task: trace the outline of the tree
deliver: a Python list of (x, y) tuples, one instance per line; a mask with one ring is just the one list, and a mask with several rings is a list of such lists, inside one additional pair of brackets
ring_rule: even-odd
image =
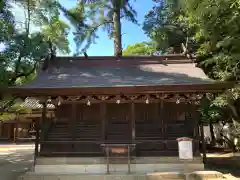
[[(202, 68), (208, 76), (216, 80), (225, 81), (231, 81), (236, 82), (236, 87), (226, 91), (222, 94), (219, 95), (211, 101), (211, 105), (219, 108), (214, 110), (214, 116), (210, 117), (210, 121), (217, 116), (224, 125), (226, 121), (234, 123), (240, 122), (240, 113), (239, 109), (240, 103), (240, 89), (238, 84), (240, 77), (240, 63), (239, 59), (240, 55), (238, 49), (240, 42), (239, 38), (240, 34), (240, 6), (238, 0), (215, 0), (211, 1), (205, 0), (185, 0), (185, 14), (188, 20), (188, 23), (194, 24), (196, 28), (195, 38), (200, 42), (200, 46), (197, 51), (197, 60), (198, 66)], [(230, 144), (234, 144), (226, 136), (222, 136)], [(231, 133), (239, 138), (239, 133)], [(235, 149), (235, 144), (231, 146)]]
[[(114, 0), (110, 1), (102, 0), (81, 0), (75, 9), (69, 10), (75, 14), (80, 14), (84, 11), (86, 15), (89, 19), (90, 23), (82, 27), (80, 34), (76, 32), (76, 38), (75, 38), (78, 43), (78, 48), (84, 40), (87, 40), (87, 44), (84, 49), (88, 48), (91, 43), (94, 42), (97, 37), (96, 33), (100, 27), (107, 31), (110, 38), (113, 38), (114, 42), (114, 56), (122, 56), (122, 40), (121, 23), (121, 19), (124, 18), (134, 23), (137, 23), (137, 20), (135, 19), (136, 13), (130, 4), (129, 0)], [(88, 6), (85, 8), (78, 8), (84, 6)]]
[(237, 4), (238, 0), (231, 0), (227, 1), (223, 0), (217, 1), (198, 1), (200, 0), (194, 1), (190, 0), (185, 2), (186, 4), (186, 11), (189, 18), (189, 22), (196, 24), (198, 30), (196, 36), (201, 43), (201, 45), (197, 52), (198, 56), (198, 63), (200, 67), (202, 67), (209, 76), (214, 79), (225, 80), (239, 80), (239, 71), (240, 67), (239, 58), (239, 53), (238, 49), (240, 41), (239, 40), (239, 27), (240, 23), (239, 18), (240, 6)]
[(151, 43), (146, 42), (142, 42), (140, 43), (135, 43), (137, 44), (127, 46), (127, 48), (123, 50), (123, 54), (124, 56), (131, 55), (154, 55), (152, 54), (156, 51), (154, 45)]
[[(43, 61), (47, 58), (52, 57), (56, 54), (56, 51), (60, 51), (63, 53), (69, 53), (69, 43), (67, 38), (68, 32), (70, 27), (64, 22), (60, 20), (60, 6), (57, 0), (52, 0), (47, 1), (41, 0), (17, 0), (15, 1), (1, 1), (0, 6), (0, 14), (1, 18), (0, 23), (0, 34), (1, 36), (0, 43), (4, 44), (5, 48), (0, 54), (0, 87), (13, 86), (20, 83), (24, 83), (33, 79), (36, 73), (36, 69), (40, 64)], [(14, 4), (23, 9), (25, 16), (22, 23), (16, 21), (11, 11), (11, 4)], [(16, 98), (6, 97), (7, 101), (3, 101), (4, 97), (1, 97), (0, 109), (3, 111), (12, 107), (15, 103)]]
[(179, 53), (183, 52), (182, 46), (187, 47), (185, 48), (191, 47), (192, 51), (194, 51), (195, 47), (193, 44), (196, 44), (193, 36), (194, 30), (194, 26), (188, 23), (183, 8), (182, 1), (178, 0), (163, 1), (159, 0), (155, 0), (156, 4), (148, 13), (145, 17), (144, 26), (143, 24), (143, 29), (147, 35), (151, 38), (151, 40), (157, 44), (157, 49), (162, 50), (172, 47), (174, 51), (169, 53)]
[(172, 3), (164, 1), (157, 1), (155, 5), (148, 13), (145, 17), (144, 26), (143, 24), (143, 29), (148, 36), (154, 41), (157, 43), (157, 48), (162, 50), (167, 48), (172, 47), (174, 48), (174, 52), (178, 52), (181, 46), (181, 43), (185, 41), (185, 37), (186, 37), (183, 31), (178, 27), (178, 23), (176, 23), (176, 19), (173, 12), (174, 12), (172, 7), (173, 7)]
[[(14, 85), (16, 81), (20, 78), (25, 78), (35, 72), (35, 70), (39, 63), (48, 52), (50, 51), (49, 46), (49, 41), (60, 51), (64, 53), (69, 53), (69, 51), (67, 35), (70, 27), (65, 23), (59, 19), (60, 14), (58, 8), (57, 4), (55, 0), (47, 1), (39, 0), (37, 1), (29, 0), (19, 1), (15, 1), (16, 5), (24, 10), (25, 14), (25, 18), (24, 23), (15, 21), (9, 9), (10, 5), (7, 1), (2, 1), (1, 7), (3, 10), (1, 16), (3, 17), (1, 21), (1, 34), (3, 34), (1, 42), (6, 46), (5, 50), (1, 53), (2, 61), (1, 72), (2, 72), (0, 77), (1, 81), (0, 85)], [(33, 26), (40, 29), (37, 31), (31, 31)]]

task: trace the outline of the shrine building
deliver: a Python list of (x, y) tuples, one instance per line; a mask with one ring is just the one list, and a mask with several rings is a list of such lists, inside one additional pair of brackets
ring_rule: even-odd
[[(9, 92), (16, 96), (24, 98), (29, 97), (37, 99), (42, 106), (42, 120), (36, 127), (36, 145), (41, 147), (35, 149), (35, 156), (36, 170), (43, 171), (66, 171), (66, 166), (77, 165), (89, 165), (85, 172), (91, 172), (98, 166), (98, 172), (105, 172), (106, 158), (110, 152), (106, 153), (106, 149), (116, 154), (127, 153), (131, 157), (128, 163), (136, 165), (131, 171), (137, 171), (138, 167), (151, 171), (158, 171), (171, 161), (175, 168), (181, 167), (182, 163), (179, 159), (179, 151), (177, 138), (186, 137), (193, 139), (193, 170), (198, 170), (203, 168), (199, 145), (201, 140), (199, 106), (201, 99), (205, 97), (206, 93), (218, 93), (233, 86), (229, 83), (210, 80), (201, 69), (195, 66), (194, 61), (182, 55), (175, 54), (173, 55), (151, 56), (124, 56), (120, 58), (109, 56), (100, 56), (84, 58), (85, 57), (58, 57), (53, 61), (45, 62), (45, 69), (40, 68), (35, 79), (31, 83), (8, 88)], [(54, 116), (47, 116), (48, 104), (54, 104)], [(136, 164), (163, 164), (149, 169), (147, 165), (142, 167)], [(118, 164), (124, 164), (119, 160)], [(53, 165), (58, 165), (55, 169)], [(82, 171), (79, 167), (78, 171)]]

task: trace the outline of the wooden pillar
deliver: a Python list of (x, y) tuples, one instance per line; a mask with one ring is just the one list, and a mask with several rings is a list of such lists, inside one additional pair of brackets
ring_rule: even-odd
[[(72, 103), (72, 119), (70, 123), (71, 123), (72, 138), (73, 141), (75, 141), (76, 139), (76, 130), (75, 126), (76, 128), (77, 114), (77, 103)], [(72, 149), (74, 152), (75, 147), (74, 146), (75, 143), (73, 142), (72, 145)]]
[(37, 119), (36, 121), (35, 119), (35, 146), (34, 161), (34, 165), (36, 165), (36, 159), (39, 155), (39, 145), (40, 135), (39, 137), (40, 133), (39, 130), (40, 132), (40, 124), (39, 120), (41, 119)]
[(200, 119), (200, 115), (198, 111), (197, 110), (196, 105), (193, 109), (192, 107), (192, 112), (194, 115), (195, 116), (191, 119), (194, 120), (194, 140), (196, 140), (197, 144), (195, 146), (197, 147), (196, 151), (197, 149), (196, 154), (199, 155), (200, 155), (199, 143), (201, 139), (200, 130), (199, 132)]
[(14, 123), (10, 123), (10, 137), (13, 143), (14, 141), (15, 143), (15, 131), (14, 133), (15, 124)]
[(18, 134), (19, 124), (19, 115), (17, 112), (16, 120), (16, 124), (14, 136), (14, 141), (16, 144), (18, 136), (19, 132)]
[(12, 124), (8, 123), (7, 124), (7, 130), (8, 128), (7, 135), (7, 136), (10, 141), (14, 140), (12, 138)]
[(106, 138), (106, 131), (105, 133), (106, 129), (106, 103), (100, 103), (100, 112), (101, 126), (101, 140), (104, 142)]
[(133, 101), (131, 104), (131, 122), (132, 136), (132, 141), (135, 141), (136, 132), (135, 123), (135, 104)]
[(202, 148), (203, 159), (203, 163), (207, 162), (206, 161), (206, 144), (204, 136), (204, 129), (203, 124), (204, 123), (200, 122), (200, 130), (201, 134)]
[(0, 120), (0, 138), (2, 138), (3, 132), (3, 121)]
[(163, 111), (164, 113), (163, 104), (164, 104), (162, 99), (161, 101), (160, 99), (160, 107), (159, 112), (160, 110), (159, 115), (160, 116), (158, 116), (160, 120), (160, 125), (162, 132), (161, 132), (163, 136), (165, 132), (164, 121), (164, 116)]
[(46, 100), (43, 102), (42, 103), (43, 106), (42, 111), (41, 126), (40, 141), (40, 149), (42, 149), (42, 144), (41, 142), (45, 140), (46, 127), (46, 123), (45, 125), (47, 118), (47, 105)]
[(167, 138), (166, 125), (166, 118), (164, 112), (164, 100), (160, 100), (160, 112), (161, 124), (162, 132), (161, 132), (164, 140), (165, 139)]

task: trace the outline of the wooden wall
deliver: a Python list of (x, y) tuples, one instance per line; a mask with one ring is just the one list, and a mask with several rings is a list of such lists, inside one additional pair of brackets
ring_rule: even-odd
[[(52, 153), (64, 155), (68, 154), (80, 156), (104, 156), (100, 144), (103, 143), (136, 143), (136, 150), (135, 152), (137, 156), (178, 156), (178, 145), (176, 139), (180, 137), (190, 137), (195, 139), (198, 137), (197, 126), (196, 108), (192, 105), (182, 103), (178, 104), (171, 102), (162, 102), (160, 103), (152, 103), (148, 104), (144, 103), (135, 103), (134, 106), (130, 103), (122, 103), (118, 104), (114, 103), (98, 104), (92, 104), (88, 106), (85, 104), (62, 104), (56, 111), (56, 120), (53, 122), (48, 131), (47, 138), (43, 141), (47, 145), (41, 150), (42, 154)], [(194, 143), (194, 154), (198, 153), (198, 139)], [(102, 112), (104, 108), (106, 110)]]

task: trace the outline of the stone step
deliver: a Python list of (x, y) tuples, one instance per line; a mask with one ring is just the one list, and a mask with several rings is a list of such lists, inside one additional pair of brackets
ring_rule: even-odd
[[(107, 169), (105, 168), (107, 168), (106, 164), (87, 164), (83, 165), (75, 164), (70, 165), (70, 164), (48, 165), (38, 165), (38, 163), (35, 167), (35, 172), (41, 174), (93, 174), (105, 174)], [(166, 164), (162, 163), (164, 164), (131, 164), (130, 166), (131, 172), (136, 174), (141, 173), (143, 174), (159, 172), (192, 172), (200, 170), (204, 170), (203, 164), (194, 164), (192, 163), (188, 165), (184, 165), (183, 163)], [(125, 164), (110, 164), (109, 169), (111, 173), (127, 173), (128, 171), (128, 166), (125, 162)]]

